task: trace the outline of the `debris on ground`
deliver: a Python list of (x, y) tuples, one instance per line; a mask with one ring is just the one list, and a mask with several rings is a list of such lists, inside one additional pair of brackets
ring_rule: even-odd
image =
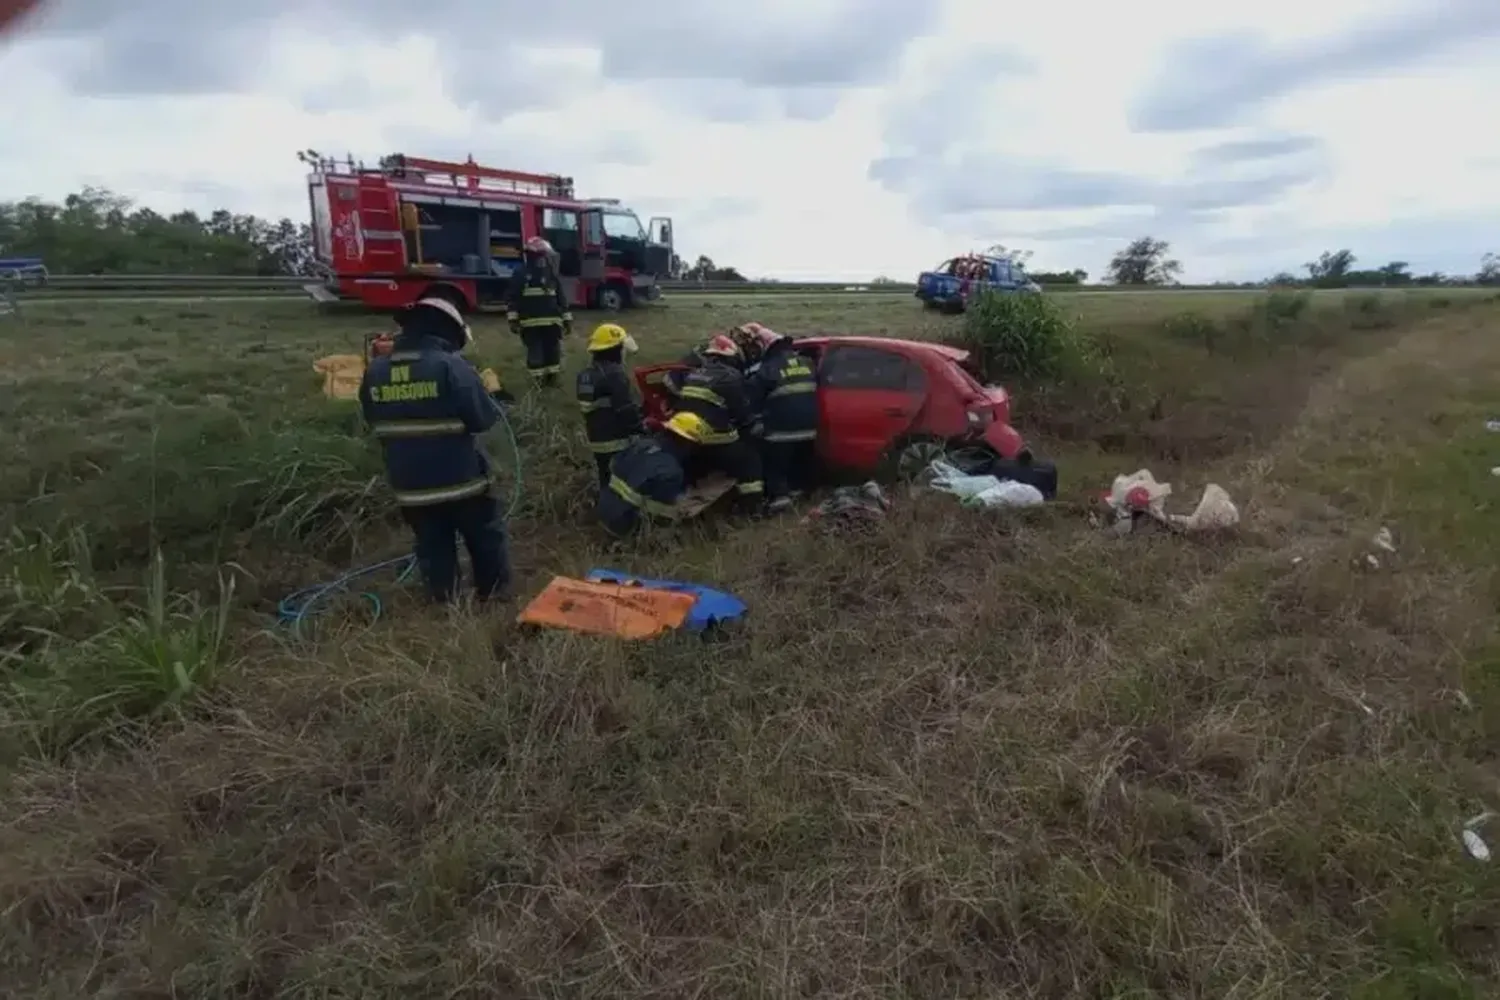
[(1167, 513), (1164, 502), (1173, 494), (1171, 485), (1156, 480), (1149, 470), (1142, 469), (1130, 475), (1117, 477), (1110, 490), (1102, 499), (1113, 520), (1108, 529), (1115, 535), (1128, 534), (1145, 526), (1160, 526), (1179, 533), (1194, 534), (1231, 529), (1239, 523), (1240, 512), (1226, 491), (1216, 484), (1208, 483), (1193, 513), (1186, 515)]
[(1471, 857), (1479, 861), (1491, 861), (1492, 854), (1488, 845), (1477, 830), (1495, 815), (1487, 811), (1472, 818), (1465, 823), (1461, 834), (1461, 838), (1465, 848)]
[(816, 522), (836, 530), (869, 530), (882, 520), (891, 505), (880, 486), (872, 480), (860, 486), (845, 486), (837, 488), (831, 497), (825, 500), (801, 520), (804, 524)]
[(1005, 479), (992, 474), (968, 474), (949, 462), (939, 459), (932, 462), (927, 471), (931, 489), (956, 496), (966, 506), (1001, 507), (1025, 507), (1041, 505), (1045, 502), (1045, 496), (1037, 487), (1028, 483)]
[(587, 582), (612, 584), (683, 593), (693, 596), (694, 602), (682, 626), (692, 632), (703, 632), (718, 625), (743, 618), (749, 609), (744, 602), (729, 593), (698, 584), (688, 582), (638, 577), (611, 569), (596, 568), (589, 571), (585, 578)]
[[(1382, 553), (1393, 554), (1397, 551), (1392, 534), (1388, 527), (1383, 526), (1371, 537), (1371, 545)], [(1366, 554), (1365, 561), (1371, 569), (1380, 569), (1382, 559), (1373, 552)]]
[(1500, 432), (1500, 420), (1496, 420), (1492, 419), (1487, 421), (1485, 425), (1486, 430), (1490, 432)]
[(564, 629), (586, 634), (611, 636), (629, 640), (653, 638), (682, 627), (688, 619), (698, 599), (693, 594), (677, 591), (574, 579), (557, 575), (517, 616), (520, 624)]

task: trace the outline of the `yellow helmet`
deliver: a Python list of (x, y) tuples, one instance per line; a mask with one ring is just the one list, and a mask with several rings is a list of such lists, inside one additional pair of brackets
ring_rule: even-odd
[(612, 349), (616, 347), (623, 346), (628, 353), (636, 350), (636, 344), (633, 339), (622, 326), (612, 323), (605, 323), (597, 327), (591, 335), (587, 345), (587, 350), (591, 352), (598, 352)]
[(698, 414), (687, 412), (680, 412), (675, 414), (666, 421), (665, 428), (677, 435), (693, 443), (701, 443), (706, 435), (710, 430), (708, 423)]

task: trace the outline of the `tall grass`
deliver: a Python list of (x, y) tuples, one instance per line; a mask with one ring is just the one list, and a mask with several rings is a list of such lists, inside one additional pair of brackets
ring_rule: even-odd
[(235, 590), (234, 577), (221, 575), (216, 598), (207, 602), (195, 594), (175, 594), (168, 585), (165, 558), (156, 552), (138, 594), (114, 599), (100, 585), (85, 561), (87, 542), (79, 531), (60, 541), (38, 534), (12, 536), (0, 554), (3, 567), (5, 648), (0, 661), (0, 751), (6, 759), (22, 755), (54, 756), (80, 743), (126, 726), (172, 713), (213, 681), (228, 660), (227, 636)]

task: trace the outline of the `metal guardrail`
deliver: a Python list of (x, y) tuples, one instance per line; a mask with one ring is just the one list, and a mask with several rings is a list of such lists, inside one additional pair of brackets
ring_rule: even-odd
[[(86, 275), (49, 274), (43, 283), (21, 282), (17, 291), (21, 298), (35, 297), (62, 298), (91, 293), (154, 295), (268, 294), (305, 295), (304, 286), (319, 279), (308, 277), (274, 276), (129, 274)], [(660, 286), (668, 294), (900, 294), (911, 295), (915, 289), (914, 283), (868, 283), (825, 281), (759, 281), (731, 282), (663, 281)], [(1241, 292), (1266, 291), (1263, 287), (1212, 285), (1189, 285), (1157, 287), (1064, 284), (1043, 286), (1046, 291), (1087, 294), (1136, 294), (1180, 292)], [(1401, 286), (1416, 290), (1424, 286)]]

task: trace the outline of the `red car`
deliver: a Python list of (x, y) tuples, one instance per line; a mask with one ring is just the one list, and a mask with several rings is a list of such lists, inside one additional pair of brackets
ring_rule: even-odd
[[(1031, 460), (1021, 435), (1010, 425), (1009, 396), (1003, 388), (983, 385), (963, 366), (969, 352), (939, 344), (868, 336), (823, 336), (796, 339), (795, 350), (817, 361), (820, 419), (818, 449), (823, 462), (830, 467), (867, 472), (885, 469), (913, 477), (943, 453), (956, 449), (989, 451), (1003, 460)], [(680, 363), (636, 368), (648, 422), (659, 422), (670, 413), (671, 395), (663, 383), (667, 374), (687, 368)]]

